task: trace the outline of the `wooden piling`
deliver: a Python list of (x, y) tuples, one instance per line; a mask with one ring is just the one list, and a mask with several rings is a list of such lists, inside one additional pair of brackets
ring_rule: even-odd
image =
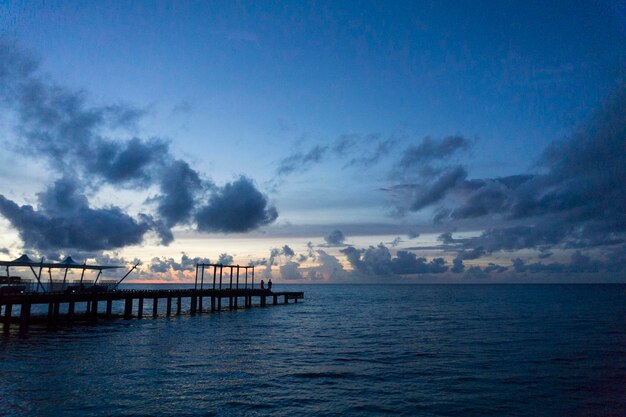
[(273, 305), (277, 305), (278, 303), (278, 297), (277, 295), (273, 295)]
[(92, 302), (92, 309), (91, 320), (92, 322), (96, 322), (98, 318), (98, 304), (99, 304), (97, 299), (94, 299)]
[(3, 331), (5, 334), (9, 332), (11, 322), (12, 314), (12, 304), (7, 304), (5, 305), (4, 318)]
[(153, 300), (153, 306), (152, 317), (155, 318), (158, 316), (158, 299), (156, 296)]
[(70, 301), (68, 304), (68, 310), (67, 319), (68, 323), (70, 323), (74, 320), (75, 303), (74, 301)]
[(128, 319), (127, 320), (132, 318), (132, 309), (133, 299), (130, 297), (129, 297), (125, 299), (125, 306), (124, 315), (124, 319)]
[(138, 309), (137, 318), (140, 319), (143, 317), (143, 310), (144, 298), (142, 297), (141, 296), (138, 300)]
[(108, 301), (107, 299), (106, 314), (106, 318), (109, 319), (112, 317), (112, 301), (114, 300), (109, 299)]
[(21, 304), (20, 319), (19, 332), (22, 334), (27, 333), (30, 322), (31, 307), (31, 303), (28, 302), (26, 303)]
[(167, 297), (166, 310), (166, 316), (169, 317), (171, 316), (172, 301), (172, 297)]
[(182, 310), (182, 298), (183, 297), (179, 296), (177, 298), (177, 315), (180, 315)]

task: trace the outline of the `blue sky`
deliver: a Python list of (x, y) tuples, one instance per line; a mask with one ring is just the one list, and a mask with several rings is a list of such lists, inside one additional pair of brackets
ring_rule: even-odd
[[(238, 262), (264, 262), (276, 274), (314, 280), (334, 278), (323, 266), (326, 254), (343, 266), (340, 275), (356, 280), (402, 280), (405, 275), (433, 274), (418, 261), (442, 256), (448, 268), (443, 275), (452, 280), (472, 279), (469, 269), (495, 280), (505, 279), (483, 271), (490, 262), (508, 268), (504, 274), (543, 277), (551, 271), (545, 265), (555, 263), (553, 278), (575, 270), (576, 254), (601, 263), (623, 252), (622, 218), (616, 213), (617, 236), (602, 246), (579, 230), (591, 230), (589, 217), (572, 219), (576, 207), (517, 213), (523, 198), (506, 182), (506, 202), (479, 215), (455, 216), (496, 185), (494, 179), (517, 175), (535, 176), (527, 191), (539, 206), (548, 207), (546, 196), (556, 182), (565, 190), (548, 147), (579, 131), (598, 132), (597, 120), (605, 106), (620, 106), (626, 55), (626, 7), (624, 2), (394, 2), (55, 2), (0, 2), (0, 32), (6, 49), (39, 63), (27, 80), (82, 97), (83, 111), (114, 105), (135, 110), (134, 122), (124, 126), (98, 125), (94, 134), (122, 144), (137, 137), (144, 145), (152, 138), (168, 143), (167, 156), (142, 176), (120, 180), (108, 171), (93, 175), (93, 165), (78, 171), (20, 153), (18, 144), (35, 146), (24, 127), (23, 107), (7, 104), (1, 126), (7, 151), (2, 157), (3, 163), (18, 161), (29, 168), (22, 174), (0, 169), (0, 193), (20, 207), (30, 204), (50, 221), (62, 217), (38, 194), (71, 188), (87, 196), (90, 209), (117, 207), (137, 222), (137, 239), (108, 240), (105, 245), (86, 247), (74, 241), (29, 237), (25, 219), (5, 214), (3, 247), (11, 257), (24, 250), (50, 257), (53, 252), (143, 259), (149, 275), (151, 258), (216, 257), (227, 251)], [(567, 227), (542, 242), (492, 247), (469, 239), (493, 228), (536, 227), (556, 215), (567, 219)], [(186, 214), (170, 217), (155, 202), (168, 191), (153, 170), (171, 170), (176, 160), (189, 166), (186, 185), (195, 190)], [(223, 208), (211, 198), (241, 191), (249, 184), (260, 196), (248, 227), (232, 225), (237, 219), (219, 219)], [(155, 237), (157, 226), (141, 223), (140, 212), (171, 229), (173, 240)], [(582, 268), (586, 275), (609, 281), (616, 275), (603, 266)], [(375, 272), (366, 262), (376, 252), (389, 269)], [(324, 239), (334, 229), (344, 232), (346, 240), (330, 246)], [(399, 250), (411, 254), (404, 269), (393, 263)], [(293, 248), (297, 254), (272, 257), (271, 248)], [(536, 267), (536, 275), (513, 263), (514, 258)], [(463, 271), (451, 274), (454, 258), (463, 261)], [(433, 223), (433, 216), (448, 210), (447, 222)], [(6, 85), (19, 85), (21, 79), (6, 77)], [(484, 248), (480, 256), (466, 255), (478, 246)], [(610, 139), (619, 152), (623, 137)], [(450, 232), (457, 242), (436, 238)], [(435, 197), (434, 186), (449, 184)], [(180, 279), (186, 271), (167, 270)], [(65, 188), (50, 185), (65, 179)], [(39, 152), (51, 152), (39, 142)], [(389, 244), (396, 236), (405, 242)]]

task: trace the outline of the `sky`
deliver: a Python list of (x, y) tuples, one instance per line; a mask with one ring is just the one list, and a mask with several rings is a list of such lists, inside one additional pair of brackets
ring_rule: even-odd
[(36, 259), (58, 260), (70, 254), (76, 260), (112, 264), (141, 263), (135, 282), (182, 282), (193, 280), (197, 261), (257, 265), (258, 274), (279, 282), (319, 283), (324, 282), (626, 282), (626, 1), (552, 2), (355, 2), (76, 2), (0, 1), (0, 257), (11, 260), (25, 253)]

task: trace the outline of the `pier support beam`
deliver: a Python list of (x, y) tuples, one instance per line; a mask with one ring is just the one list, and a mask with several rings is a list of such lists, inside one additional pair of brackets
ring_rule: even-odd
[(158, 313), (158, 298), (155, 297), (153, 300), (153, 306), (152, 317), (155, 318), (157, 317)]
[(234, 298), (234, 309), (237, 310), (238, 308), (238, 298), (240, 297), (236, 296)]
[(92, 304), (91, 321), (94, 322), (96, 322), (98, 318), (98, 300), (94, 300), (93, 299)]
[(68, 323), (71, 323), (73, 321), (75, 308), (75, 303), (74, 301), (70, 301), (68, 304), (68, 310), (67, 319)]
[(177, 315), (180, 315), (182, 310), (182, 298), (183, 297), (179, 296), (177, 298)]
[(260, 301), (261, 307), (265, 307), (266, 305), (266, 297), (265, 295), (261, 295), (260, 297)]
[(273, 305), (277, 305), (278, 303), (278, 297), (277, 295), (273, 295)]
[(107, 299), (106, 313), (106, 317), (107, 319), (111, 319), (112, 315), (112, 301), (110, 298), (108, 301)]
[(9, 332), (11, 322), (12, 314), (12, 304), (7, 304), (6, 306), (5, 304), (4, 318), (3, 331), (5, 334)]
[(172, 303), (172, 299), (171, 297), (167, 297), (166, 310), (166, 316), (169, 317), (171, 316)]
[(215, 297), (213, 294), (211, 297), (211, 312), (214, 312), (215, 310)]
[(200, 294), (198, 297), (198, 313), (200, 313), (200, 315), (203, 311), (203, 298)]
[(221, 311), (222, 307), (222, 299), (221, 295), (218, 295), (217, 300), (217, 310), (220, 311)]
[(29, 303), (28, 303), (21, 304), (20, 320), (20, 324), (19, 329), (20, 334), (23, 334), (27, 332), (29, 327), (31, 310), (31, 304)]
[(143, 297), (140, 297), (138, 300), (138, 310), (137, 317), (138, 319), (142, 319), (143, 315), (143, 307), (144, 301)]
[(196, 314), (196, 310), (197, 306), (196, 301), (197, 303), (197, 298), (196, 296), (192, 296), (191, 299), (191, 303), (190, 312), (192, 315)]
[(286, 293), (284, 296), (284, 304), (288, 304), (288, 296)]
[(125, 300), (124, 319), (128, 319), (127, 320), (132, 318), (132, 309), (133, 299), (131, 298), (126, 298)]

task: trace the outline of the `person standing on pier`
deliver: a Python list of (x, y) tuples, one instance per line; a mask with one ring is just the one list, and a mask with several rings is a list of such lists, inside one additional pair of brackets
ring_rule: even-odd
[(260, 289), (263, 290), (265, 289), (265, 284), (264, 280), (261, 280), (260, 283)]
[(272, 288), (272, 284), (271, 277), (268, 281), (267, 286), (269, 291), (270, 289), (270, 292)]

